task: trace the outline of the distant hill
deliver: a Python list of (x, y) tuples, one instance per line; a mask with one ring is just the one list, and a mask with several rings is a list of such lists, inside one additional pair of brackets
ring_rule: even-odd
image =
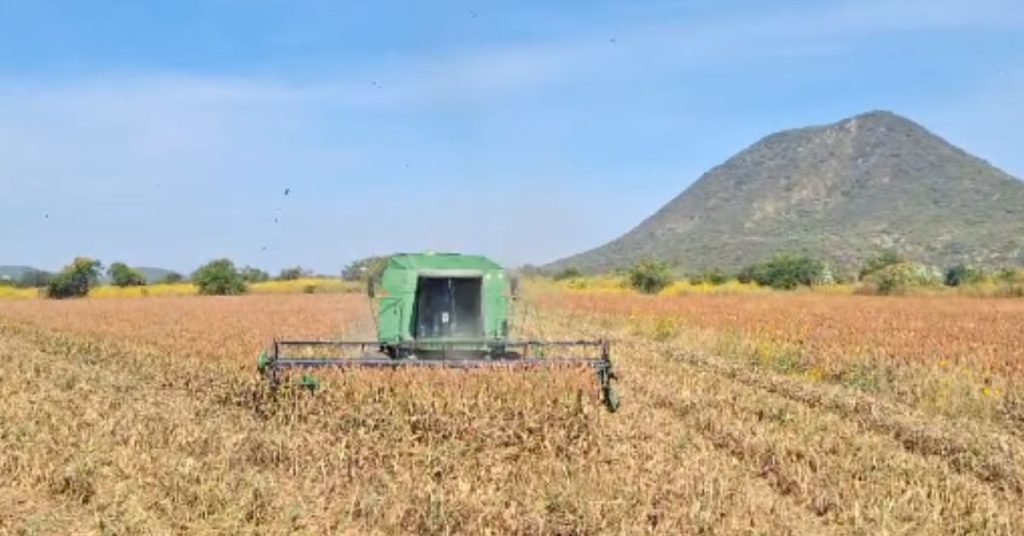
[(145, 278), (148, 284), (158, 283), (164, 280), (168, 274), (175, 272), (173, 270), (151, 267), (135, 267), (135, 269), (141, 272)]
[[(12, 280), (16, 281), (22, 278), (24, 274), (30, 271), (41, 271), (38, 269), (30, 266), (14, 265), (0, 265), (0, 279), (8, 277)], [(152, 267), (136, 267), (143, 275), (150, 284), (163, 281), (167, 275), (173, 272), (172, 270)], [(106, 274), (103, 274), (102, 281), (107, 282)]]
[(801, 251), (828, 258), (838, 265), (852, 267), (882, 249), (896, 249), (913, 259), (943, 267), (962, 262), (992, 266), (1024, 263), (1024, 183), (952, 145), (912, 121), (888, 112), (871, 112), (830, 124), (771, 134), (705, 174), (689, 188), (621, 238), (594, 249), (550, 264), (549, 269), (574, 267), (593, 272), (628, 266), (644, 255), (671, 261), (686, 271), (716, 267), (735, 270), (779, 251)]
[(16, 281), (22, 278), (27, 272), (36, 271), (41, 271), (38, 269), (30, 266), (18, 265), (0, 265), (0, 279), (4, 279), (8, 278), (11, 280)]

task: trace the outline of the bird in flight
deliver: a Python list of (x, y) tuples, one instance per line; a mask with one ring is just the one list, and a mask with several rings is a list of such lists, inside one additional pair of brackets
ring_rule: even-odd
[(284, 195), (287, 196), (289, 195), (291, 191), (290, 188), (286, 188), (284, 191)]

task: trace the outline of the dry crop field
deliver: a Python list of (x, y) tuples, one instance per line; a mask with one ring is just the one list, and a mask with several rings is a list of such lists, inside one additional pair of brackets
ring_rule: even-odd
[(287, 391), (271, 400), (254, 369), (255, 355), (273, 336), (366, 338), (373, 328), (365, 298), (346, 294), (268, 296), (4, 301), (0, 309), (0, 533), (52, 534), (225, 533), (746, 533), (763, 534), (1024, 533), (1024, 407), (1021, 396), (1024, 301), (957, 298), (880, 298), (789, 294), (665, 297), (544, 292), (519, 308), (518, 323), (524, 333), (548, 338), (612, 336), (623, 409), (608, 415), (596, 400), (596, 383), (589, 372), (364, 372), (327, 375), (319, 392)]

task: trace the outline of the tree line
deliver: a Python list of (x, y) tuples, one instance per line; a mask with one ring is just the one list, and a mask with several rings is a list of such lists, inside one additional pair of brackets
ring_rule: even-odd
[[(958, 287), (986, 283), (1005, 287), (1007, 295), (1024, 296), (1024, 268), (1012, 267), (990, 270), (964, 263), (958, 264), (943, 270), (912, 261), (897, 252), (889, 250), (881, 252), (866, 259), (855, 276), (836, 274), (827, 261), (802, 253), (779, 253), (732, 273), (717, 268), (687, 275), (683, 279), (693, 284), (721, 285), (731, 280), (784, 290), (836, 284), (860, 283), (861, 292), (879, 294), (897, 294), (916, 288), (941, 287)], [(643, 293), (656, 294), (677, 280), (671, 264), (659, 260), (643, 258), (627, 270), (620, 270), (614, 274), (625, 278), (633, 288)], [(583, 277), (585, 273), (575, 268), (567, 268), (551, 276), (557, 281)], [(526, 274), (539, 272), (527, 269)]]
[[(55, 274), (39, 270), (27, 270), (19, 279), (0, 281), (0, 283), (21, 288), (40, 288), (48, 298), (60, 299), (86, 296), (90, 289), (100, 284), (104, 273), (112, 285), (122, 287), (145, 286), (149, 283), (141, 271), (122, 262), (112, 262), (105, 270), (101, 261), (88, 257), (78, 257)], [(229, 295), (245, 293), (249, 284), (275, 280), (285, 281), (316, 277), (313, 271), (299, 266), (282, 269), (277, 276), (271, 276), (268, 272), (252, 266), (237, 267), (233, 261), (225, 258), (211, 261), (199, 267), (188, 277), (173, 271), (154, 283), (170, 284), (184, 282), (190, 282), (196, 286), (200, 294), (219, 295)]]

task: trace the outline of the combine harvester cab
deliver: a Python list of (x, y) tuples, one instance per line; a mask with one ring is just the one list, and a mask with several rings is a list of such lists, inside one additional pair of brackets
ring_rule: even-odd
[[(276, 340), (259, 358), (259, 369), (276, 389), (284, 374), (295, 369), (307, 370), (323, 367), (350, 368), (396, 368), (400, 367), (478, 369), (483, 368), (588, 367), (596, 371), (603, 403), (612, 412), (620, 405), (612, 384), (615, 377), (610, 357), (610, 344), (605, 340), (554, 341), (516, 340), (510, 338), (510, 313), (515, 297), (515, 284), (501, 266), (482, 256), (425, 253), (396, 255), (391, 257), (379, 281), (369, 281), (368, 294), (374, 306), (377, 334), (377, 341), (309, 340)], [(303, 375), (302, 384), (315, 389), (317, 380), (307, 373)]]

